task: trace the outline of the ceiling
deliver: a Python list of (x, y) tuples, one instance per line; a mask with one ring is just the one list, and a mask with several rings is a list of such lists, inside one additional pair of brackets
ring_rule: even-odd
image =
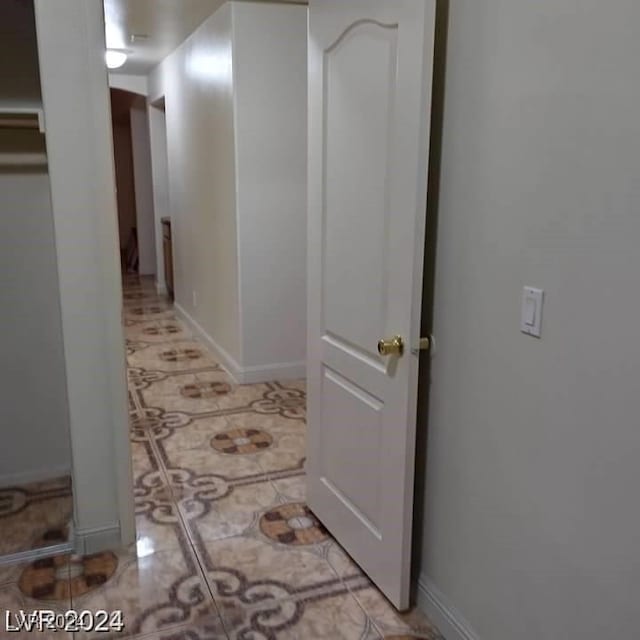
[[(171, 52), (211, 14), (224, 4), (225, 0), (104, 0), (106, 35), (107, 48), (126, 50), (129, 56), (125, 64), (112, 72), (128, 74), (146, 74)], [(300, 0), (279, 0), (284, 1), (300, 2)]]
[[(114, 71), (118, 73), (139, 74), (146, 74), (166, 56), (171, 52), (210, 15), (223, 4), (225, 0), (104, 0), (106, 35), (107, 48), (126, 50), (130, 56), (124, 66)], [(138, 35), (149, 37), (137, 39)]]

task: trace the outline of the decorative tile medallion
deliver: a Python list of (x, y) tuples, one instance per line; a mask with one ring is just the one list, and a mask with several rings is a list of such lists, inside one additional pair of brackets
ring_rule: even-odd
[(215, 435), (211, 440), (211, 446), (216, 450), (222, 453), (229, 454), (252, 454), (272, 446), (273, 440), (272, 436), (264, 431), (256, 429), (234, 429)]
[(165, 312), (169, 309), (166, 307), (154, 305), (149, 306), (145, 306), (135, 307), (129, 310), (129, 313), (136, 316), (151, 315), (157, 315)]
[(20, 589), (25, 596), (38, 600), (50, 601), (63, 600), (69, 597), (77, 597), (95, 589), (108, 581), (116, 571), (118, 563), (116, 556), (111, 551), (87, 556), (76, 560), (64, 555), (37, 560), (23, 570), (18, 583)]
[(188, 398), (210, 398), (225, 395), (231, 392), (232, 388), (230, 384), (225, 382), (213, 381), (215, 382), (197, 382), (183, 386), (180, 390), (181, 396)]
[(148, 327), (143, 329), (142, 333), (147, 336), (159, 336), (172, 335), (177, 334), (182, 332), (181, 328), (176, 325), (165, 325), (160, 327)]
[(187, 348), (185, 349), (171, 349), (161, 352), (159, 356), (160, 359), (167, 362), (182, 362), (199, 359), (203, 356), (202, 351), (197, 349)]
[(108, 552), (104, 552), (96, 554), (85, 556), (78, 559), (72, 559), (70, 563), (70, 588), (72, 597), (78, 597), (95, 589), (106, 583), (114, 574), (118, 566), (118, 560), (115, 554)]
[(319, 543), (327, 539), (329, 534), (306, 505), (302, 503), (292, 503), (268, 511), (260, 518), (260, 531), (270, 539), (283, 544), (292, 545), (306, 545)]
[(63, 600), (69, 597), (68, 568), (69, 556), (56, 556), (54, 557), (37, 560), (23, 570), (18, 583), (19, 588), (26, 597), (47, 601)]

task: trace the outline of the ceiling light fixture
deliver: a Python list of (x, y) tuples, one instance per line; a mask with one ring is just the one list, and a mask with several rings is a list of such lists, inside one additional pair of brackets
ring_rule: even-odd
[(109, 69), (115, 69), (120, 67), (124, 65), (128, 57), (126, 52), (110, 49), (108, 49), (105, 54), (105, 58), (106, 64)]

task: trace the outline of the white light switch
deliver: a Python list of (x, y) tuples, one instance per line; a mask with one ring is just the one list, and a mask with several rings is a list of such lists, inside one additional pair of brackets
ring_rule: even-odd
[(526, 334), (531, 336), (540, 337), (541, 333), (542, 308), (543, 304), (543, 290), (529, 287), (525, 287), (523, 291), (521, 318), (521, 331)]

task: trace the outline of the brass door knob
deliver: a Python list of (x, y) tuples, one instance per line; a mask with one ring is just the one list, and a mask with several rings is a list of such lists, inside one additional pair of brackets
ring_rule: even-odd
[(390, 339), (381, 339), (378, 343), (378, 352), (381, 356), (396, 355), (402, 355), (404, 348), (404, 342), (402, 336), (395, 336)]

